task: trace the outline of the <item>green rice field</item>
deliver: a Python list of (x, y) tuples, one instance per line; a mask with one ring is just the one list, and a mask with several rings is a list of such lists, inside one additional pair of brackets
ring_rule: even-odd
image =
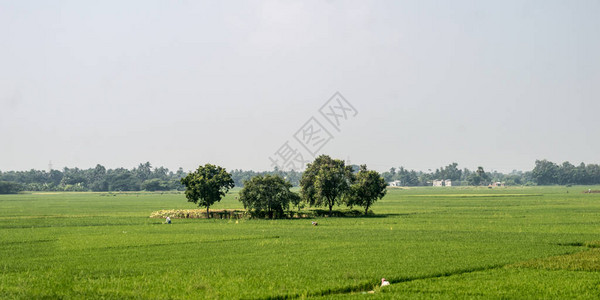
[[(494, 299), (564, 299), (569, 298), (600, 299), (600, 193), (583, 193), (600, 187), (575, 186), (569, 187), (548, 187), (471, 188), (467, 187), (390, 189), (385, 197), (372, 207), (373, 216), (280, 220), (176, 219), (169, 225), (149, 217), (152, 212), (163, 209), (194, 209), (181, 193), (37, 193), (0, 196), (0, 299), (284, 299), (291, 298), (340, 299), (344, 298), (369, 299), (463, 299), (467, 298)], [(236, 198), (239, 189), (235, 189), (212, 209), (243, 208)], [(393, 284), (380, 289), (379, 284), (383, 276)]]

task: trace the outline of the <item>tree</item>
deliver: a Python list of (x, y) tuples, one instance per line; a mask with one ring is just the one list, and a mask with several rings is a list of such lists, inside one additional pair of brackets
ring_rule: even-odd
[(152, 167), (149, 161), (145, 163), (140, 163), (138, 167), (133, 169), (133, 172), (138, 179), (143, 182), (144, 181), (151, 178), (152, 172)]
[(453, 163), (447, 166), (443, 169), (443, 174), (445, 178), (439, 178), (442, 179), (449, 179), (453, 181), (454, 182), (456, 182), (460, 180), (463, 171), (457, 168), (458, 164), (454, 162)]
[(575, 178), (576, 180), (576, 167), (566, 160), (562, 165), (559, 166), (557, 177), (558, 177), (558, 183), (562, 185), (564, 185), (576, 183)]
[(587, 184), (596, 184), (600, 183), (600, 166), (597, 164), (588, 164), (586, 167), (586, 172), (588, 180), (587, 179)]
[(121, 167), (116, 169), (107, 171), (106, 180), (108, 184), (108, 189), (112, 191), (135, 191), (140, 190), (141, 183), (137, 177), (130, 171)]
[(22, 185), (18, 183), (14, 182), (0, 181), (0, 194), (12, 194), (17, 193), (23, 189)]
[(93, 191), (107, 191), (109, 186), (107, 181), (106, 180), (106, 176), (107, 172), (105, 167), (99, 164), (98, 163), (94, 169), (90, 169), (91, 173), (90, 184), (90, 189)]
[(207, 164), (203, 166), (199, 166), (195, 172), (190, 173), (185, 177), (181, 179), (181, 183), (186, 187), (185, 194), (188, 201), (199, 205), (199, 207), (206, 207), (207, 211), (207, 217), (209, 217), (209, 209), (215, 202), (219, 202), (226, 194), (230, 189), (234, 187), (234, 182), (231, 176), (224, 168), (210, 164)]
[(145, 181), (141, 184), (141, 188), (144, 190), (149, 191), (165, 191), (170, 189), (167, 182), (157, 178), (153, 178), (155, 179), (150, 179)]
[(356, 181), (352, 184), (348, 202), (348, 206), (357, 205), (365, 208), (365, 215), (367, 215), (369, 207), (379, 199), (383, 198), (387, 191), (386, 187), (387, 185), (385, 180), (377, 171), (367, 171), (366, 165), (362, 165), (360, 170), (356, 176)]
[(480, 165), (476, 171), (471, 173), (467, 179), (468, 183), (471, 185), (477, 186), (487, 182), (488, 180), (489, 182), (489, 177), (484, 170)]
[(245, 181), (243, 189), (240, 192), (240, 196), (239, 200), (243, 203), (244, 207), (250, 211), (254, 215), (266, 215), (270, 218), (283, 216), (284, 211), (289, 209), (290, 203), (298, 203), (299, 195), (291, 191), (292, 184), (288, 181), (278, 175), (270, 175), (259, 175)]
[[(81, 169), (77, 168), (77, 167), (69, 169), (70, 168), (65, 167), (63, 171), (63, 176), (60, 183), (63, 186), (71, 185), (76, 186), (85, 186), (87, 185), (87, 181), (86, 177)], [(29, 183), (31, 182), (26, 182)]]
[(580, 165), (575, 168), (574, 181), (575, 184), (586, 184), (588, 179), (588, 177), (586, 171), (586, 165), (582, 162), (581, 161)]
[(302, 198), (311, 206), (327, 206), (329, 209), (329, 215), (331, 215), (333, 206), (341, 203), (343, 197), (349, 192), (351, 183), (353, 182), (353, 175), (351, 166), (346, 166), (343, 160), (333, 159), (326, 155), (322, 155), (316, 158), (314, 162), (308, 164), (300, 182)]
[(545, 185), (556, 184), (558, 181), (559, 167), (554, 163), (547, 160), (536, 160), (534, 169), (532, 171), (532, 178), (536, 181), (538, 185)]

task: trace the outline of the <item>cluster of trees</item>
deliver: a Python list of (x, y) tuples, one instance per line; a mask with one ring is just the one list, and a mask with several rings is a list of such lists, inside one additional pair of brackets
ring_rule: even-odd
[(276, 166), (273, 171), (260, 171), (260, 172), (249, 170), (234, 169), (230, 173), (234, 182), (235, 186), (239, 187), (243, 187), (245, 182), (253, 178), (253, 177), (261, 175), (262, 176), (270, 175), (279, 176), (285, 179), (290, 182), (294, 186), (298, 186), (300, 180), (302, 176), (302, 172), (300, 172), (293, 170), (289, 171), (285, 171), (281, 170)]
[(22, 190), (22, 186), (20, 184), (13, 182), (4, 181), (0, 181), (0, 194), (12, 194), (17, 193)]
[(479, 166), (476, 170), (472, 171), (466, 168), (460, 170), (457, 163), (453, 162), (447, 166), (438, 168), (434, 171), (424, 172), (422, 171), (408, 170), (403, 167), (396, 168), (392, 168), (388, 171), (381, 174), (387, 182), (399, 180), (403, 186), (431, 186), (433, 180), (444, 180), (448, 179), (452, 181), (454, 185), (470, 185), (474, 186), (485, 185), (495, 181), (505, 182), (510, 185), (535, 184), (531, 176), (531, 172), (523, 172), (515, 170), (508, 174), (504, 174), (496, 171), (490, 172), (486, 172), (483, 167)]
[(96, 167), (87, 169), (71, 168), (65, 167), (62, 171), (58, 170), (42, 171), (37, 170), (0, 172), (0, 181), (5, 182), (10, 182), (17, 190), (42, 191), (133, 191), (146, 190), (150, 191), (163, 190), (184, 190), (179, 180), (186, 175), (182, 168), (175, 172), (163, 167), (153, 168), (149, 162), (145, 162), (130, 170), (124, 168), (108, 169), (99, 164)]
[(559, 165), (547, 160), (536, 160), (534, 169), (531, 172), (531, 176), (536, 183), (540, 185), (549, 185), (558, 184), (562, 185), (577, 184), (585, 185), (600, 184), (600, 165), (596, 164), (590, 164), (586, 165), (582, 162), (577, 167), (567, 161)]
[(358, 173), (353, 166), (346, 166), (344, 160), (334, 159), (326, 155), (321, 155), (315, 159), (313, 163), (308, 164), (300, 182), (302, 199), (310, 206), (327, 206), (331, 215), (333, 206), (345, 204), (350, 207), (357, 206), (364, 207), (366, 215), (369, 207), (376, 201), (385, 195), (387, 183), (383, 177), (376, 171), (369, 171), (365, 165), (360, 166)]
[[(320, 207), (328, 207), (330, 215), (334, 206), (344, 204), (350, 207), (357, 206), (363, 207), (366, 215), (373, 203), (385, 195), (387, 184), (382, 176), (376, 171), (368, 171), (366, 165), (361, 166), (358, 171), (352, 166), (346, 166), (343, 160), (333, 159), (326, 155), (321, 155), (312, 163), (308, 164), (307, 168), (300, 179), (301, 194), (298, 194), (290, 190), (293, 184), (279, 174), (271, 174), (257, 175), (245, 181), (244, 186), (239, 195), (239, 199), (252, 215), (263, 217), (275, 218), (283, 216), (292, 206), (299, 208), (305, 205)], [(185, 195), (189, 202), (195, 203), (202, 207), (206, 207), (208, 216), (209, 207), (220, 200), (235, 185), (231, 175), (222, 167), (206, 164), (180, 180), (186, 188)]]
[(246, 181), (244, 186), (240, 193), (239, 199), (247, 210), (251, 212), (254, 216), (263, 217), (274, 218), (283, 216), (284, 212), (290, 208), (290, 205), (299, 206), (301, 198), (298, 194), (291, 191), (292, 184), (279, 175), (273, 175), (267, 174), (256, 176)]
[(402, 167), (396, 168), (392, 168), (381, 175), (389, 182), (396, 180), (400, 180), (402, 185), (407, 186), (430, 186), (433, 180), (441, 180), (448, 179), (452, 180), (453, 184), (462, 185), (471, 185), (475, 186), (486, 185), (492, 182), (504, 182), (508, 185), (552, 185), (556, 184), (563, 185), (585, 185), (600, 184), (600, 165), (596, 164), (584, 164), (583, 162), (576, 166), (567, 161), (559, 165), (553, 162), (546, 160), (536, 160), (534, 170), (525, 172), (513, 170), (511, 173), (505, 174), (495, 171), (491, 172), (486, 172), (483, 167), (478, 167), (477, 170), (472, 171), (466, 168), (460, 170), (457, 163), (452, 163), (445, 167), (441, 167), (433, 171), (426, 172), (411, 170), (410, 171)]
[[(38, 170), (0, 172), (0, 194), (15, 193), (22, 191), (138, 191), (143, 190), (150, 191), (181, 190), (185, 189), (179, 180), (188, 174), (181, 168), (174, 172), (164, 167), (152, 167), (149, 161), (131, 169), (122, 168), (108, 169), (99, 164), (90, 169), (70, 168), (66, 167), (62, 170), (52, 170), (48, 171)], [(287, 180), (294, 186), (298, 186), (302, 173), (294, 170), (283, 171), (276, 168), (271, 171), (255, 172), (257, 171), (236, 169), (231, 172), (232, 179), (237, 187), (243, 187), (245, 181), (259, 175), (277, 175)]]
[[(187, 175), (180, 167), (175, 173), (164, 167), (154, 168), (148, 161), (131, 169), (120, 168), (108, 169), (98, 163), (95, 168), (83, 169), (66, 167), (62, 170), (50, 170), (49, 172), (37, 170), (0, 172), (0, 193), (15, 193), (23, 190), (34, 191), (133, 191), (184, 190), (180, 179)], [(466, 168), (460, 169), (456, 162), (429, 172), (410, 170), (403, 167), (393, 168), (381, 174), (385, 182), (400, 180), (402, 186), (430, 186), (433, 180), (440, 180), (451, 179), (454, 185), (486, 185), (492, 182), (504, 182), (509, 185), (600, 184), (600, 166), (596, 164), (587, 164), (581, 163), (577, 166), (565, 161), (561, 165), (545, 160), (535, 160), (535, 168), (531, 171), (513, 171), (507, 174), (500, 173), (496, 171), (486, 172), (482, 166), (473, 171)], [(258, 176), (264, 177), (271, 176), (280, 177), (293, 186), (302, 186), (302, 179), (315, 177), (310, 167), (320, 160), (319, 157), (305, 172), (275, 170), (259, 172), (248, 170), (233, 170), (230, 175), (236, 187), (244, 187), (245, 183)], [(310, 205), (321, 203), (313, 198), (313, 188), (308, 188), (303, 195), (303, 199), (307, 200)], [(348, 172), (355, 175), (361, 172), (359, 165), (344, 166)], [(345, 194), (344, 203), (350, 204), (349, 196)], [(355, 180), (348, 176), (347, 180)], [(338, 199), (333, 204), (342, 201)]]

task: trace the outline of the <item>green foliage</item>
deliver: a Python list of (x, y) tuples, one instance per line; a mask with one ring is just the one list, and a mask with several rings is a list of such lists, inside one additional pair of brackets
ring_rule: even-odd
[(285, 211), (289, 209), (290, 203), (298, 205), (300, 196), (290, 190), (292, 184), (281, 177), (276, 175), (260, 175), (244, 182), (244, 186), (239, 195), (239, 200), (243, 203), (244, 207), (249, 210), (252, 215), (257, 216), (267, 216), (270, 218), (279, 218), (283, 216)]
[(0, 181), (0, 194), (12, 194), (17, 193), (22, 190), (23, 190), (23, 186), (20, 184), (14, 182)]
[(477, 170), (469, 175), (469, 176), (467, 180), (469, 184), (469, 185), (476, 186), (487, 184), (489, 183), (490, 178), (486, 172), (484, 171), (483, 167), (479, 166)]
[(545, 160), (536, 160), (534, 169), (532, 171), (532, 176), (535, 181), (540, 185), (544, 185), (555, 184), (557, 183), (558, 177), (559, 167), (555, 163)]
[(379, 199), (383, 198), (386, 194), (387, 190), (386, 189), (387, 184), (382, 176), (377, 171), (368, 171), (365, 165), (363, 165), (357, 174), (354, 182), (351, 187), (347, 202), (348, 206), (360, 206), (365, 208), (365, 216), (368, 212), (368, 209)]
[(185, 195), (189, 202), (197, 203), (199, 207), (206, 207), (208, 216), (210, 206), (219, 201), (224, 197), (229, 190), (234, 187), (234, 183), (230, 175), (224, 168), (210, 164), (207, 164), (203, 166), (199, 166), (195, 172), (190, 173), (185, 177), (181, 179), (181, 183), (186, 187)]
[(308, 164), (300, 182), (302, 198), (311, 206), (324, 206), (328, 207), (331, 213), (333, 206), (341, 204), (343, 198), (349, 193), (351, 184), (353, 180), (353, 171), (352, 166), (345, 166), (344, 160), (333, 159), (326, 155), (322, 155), (316, 158), (314, 162)]
[(123, 168), (111, 169), (107, 169), (103, 166), (98, 164), (96, 167), (88, 169), (70, 168), (65, 167), (62, 171), (58, 170), (50, 170), (49, 172), (37, 170), (0, 172), (0, 180), (14, 182), (20, 184), (24, 190), (31, 191), (135, 191), (145, 188), (141, 186), (145, 180), (159, 179), (165, 183), (161, 188), (166, 188), (170, 190), (184, 190), (179, 180), (186, 175), (180, 167), (176, 174), (163, 167), (153, 168), (148, 161), (131, 170)]
[(131, 172), (123, 168), (119, 168), (112, 171), (107, 174), (107, 179), (109, 186), (109, 191), (139, 191), (141, 188), (141, 181)]
[(434, 179), (438, 179), (442, 180), (449, 179), (455, 182), (460, 180), (461, 179), (462, 171), (457, 167), (458, 165), (455, 161), (447, 166), (435, 170), (435, 172), (432, 177)]
[(169, 182), (156, 178), (153, 179), (150, 179), (143, 182), (141, 186), (142, 189), (148, 191), (165, 191), (170, 190)]
[(249, 180), (253, 177), (260, 175), (273, 175), (280, 176), (284, 178), (288, 181), (294, 186), (298, 186), (302, 173), (294, 170), (287, 171), (283, 171), (275, 167), (275, 169), (271, 171), (264, 171), (260, 172), (249, 170), (233, 169), (235, 170), (231, 171), (232, 179), (234, 180), (235, 186), (239, 187), (243, 187), (245, 181)]
[(535, 167), (531, 172), (532, 178), (538, 185), (549, 185), (558, 184), (562, 185), (575, 184), (595, 184), (600, 183), (600, 166), (596, 164), (590, 164), (586, 165), (582, 163), (576, 166), (567, 161), (562, 163), (561, 165), (545, 160), (536, 160)]
[[(0, 181), (14, 182), (20, 184), (24, 190), (31, 191), (135, 191), (146, 188), (142, 185), (146, 180), (159, 179), (167, 183), (166, 187), (170, 190), (184, 190), (184, 186), (179, 182), (186, 174), (181, 167), (175, 173), (163, 167), (154, 167), (147, 161), (130, 170), (124, 168), (108, 169), (101, 165), (89, 169), (69, 168), (47, 172), (38, 170), (0, 172)], [(536, 172), (514, 170), (507, 174), (500, 173), (496, 171), (485, 173), (486, 178), (481, 178), (476, 171), (471, 171), (467, 168), (460, 170), (457, 163), (452, 163), (447, 166), (428, 172), (408, 170), (403, 167), (393, 168), (382, 174), (386, 182), (399, 180), (402, 186), (430, 186), (433, 179), (451, 179), (453, 186), (468, 184), (475, 185), (480, 185), (498, 181), (504, 182), (508, 185), (544, 185), (559, 184), (563, 185), (584, 184), (600, 184), (600, 165), (580, 163), (577, 167), (568, 162), (558, 165), (544, 160), (536, 162)], [(244, 181), (258, 175), (279, 175), (291, 182), (293, 186), (298, 186), (303, 173), (294, 171), (283, 171), (276, 168), (271, 171), (258, 172), (250, 170), (233, 170), (231, 174), (236, 186), (242, 187)], [(347, 166), (354, 173), (358, 172), (358, 165)]]

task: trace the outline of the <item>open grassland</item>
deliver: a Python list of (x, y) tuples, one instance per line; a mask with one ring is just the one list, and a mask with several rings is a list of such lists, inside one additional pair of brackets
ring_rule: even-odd
[[(177, 219), (170, 225), (162, 224), (162, 220), (148, 218), (152, 212), (163, 209), (184, 209), (195, 208), (182, 194), (161, 193), (63, 193), (0, 195), (0, 298), (149, 298), (301, 298), (305, 296), (319, 298), (577, 298), (598, 299), (600, 295), (600, 194), (583, 194), (589, 187), (566, 187), (486, 188), (427, 188), (393, 189), (372, 208), (376, 216), (349, 218), (317, 218), (319, 226), (311, 226), (310, 220), (231, 220)], [(213, 209), (241, 208), (236, 189)], [(394, 283), (382, 289), (376, 287), (382, 276)]]

